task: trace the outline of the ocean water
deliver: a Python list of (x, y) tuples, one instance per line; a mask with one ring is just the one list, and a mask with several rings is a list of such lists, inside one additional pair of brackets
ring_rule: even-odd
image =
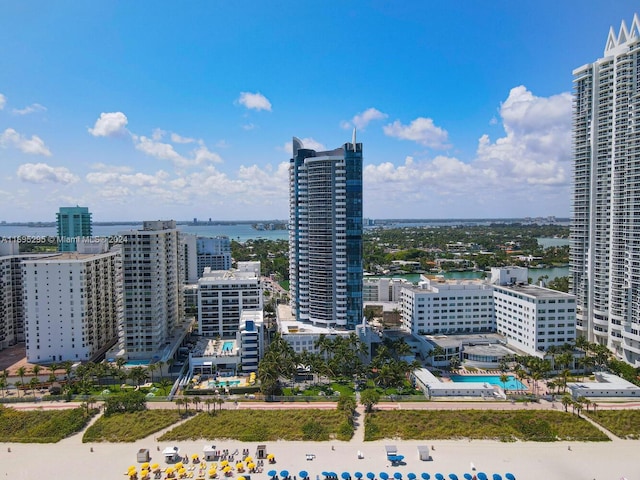
[[(205, 237), (227, 236), (233, 240), (244, 242), (250, 239), (288, 240), (288, 230), (257, 230), (253, 228), (251, 224), (225, 224), (223, 225), (177, 225), (178, 229), (183, 232)], [(40, 227), (18, 226), (9, 226), (0, 224), (0, 237), (4, 237), (13, 238), (21, 236), (35, 237), (56, 236), (57, 231), (55, 226)], [(137, 225), (93, 225), (93, 235), (102, 237), (115, 236), (130, 230), (136, 230), (142, 228), (142, 224)]]

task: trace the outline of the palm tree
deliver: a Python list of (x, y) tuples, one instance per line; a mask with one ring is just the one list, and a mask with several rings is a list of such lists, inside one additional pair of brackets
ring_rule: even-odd
[(163, 391), (165, 397), (166, 396), (168, 395), (168, 391), (167, 390), (172, 384), (168, 379), (164, 378), (162, 378), (160, 382), (160, 386)]
[(178, 408), (178, 412), (180, 415), (180, 406), (184, 404), (184, 400), (181, 398), (176, 398), (174, 402)]
[(361, 392), (360, 399), (361, 404), (365, 406), (365, 410), (367, 413), (371, 413), (374, 406), (380, 401), (380, 396), (377, 391), (372, 389), (368, 389)]
[(50, 372), (49, 379), (50, 382), (54, 382), (58, 379), (57, 378), (55, 373), (58, 367), (58, 364), (54, 362), (49, 365)]
[(201, 397), (197, 396), (194, 396), (192, 400), (193, 401), (195, 410), (198, 411), (198, 407), (199, 405), (202, 401)]
[(501, 373), (500, 378), (501, 383), (503, 384), (503, 388), (505, 392), (507, 391), (506, 384), (508, 382), (509, 378), (507, 374), (505, 373)]
[(568, 406), (573, 403), (573, 400), (570, 394), (566, 393), (562, 396), (561, 402), (564, 407), (566, 413), (568, 410)]
[(223, 398), (219, 397), (216, 400), (216, 402), (220, 411), (222, 410), (222, 407), (225, 402)]
[[(205, 399), (204, 403), (206, 406), (208, 415), (210, 412), (210, 408), (211, 404), (215, 404), (215, 400), (211, 398), (206, 398), (208, 399)], [(214, 408), (214, 414), (215, 412), (215, 406)]]
[(29, 384), (32, 390), (32, 394), (35, 398), (35, 392), (36, 388), (39, 384), (39, 380), (37, 376), (36, 378), (35, 376), (31, 378)]
[(153, 374), (157, 369), (158, 371), (158, 364), (156, 363), (152, 363), (148, 365), (147, 370), (147, 371), (150, 375), (151, 383), (154, 383), (154, 379)]
[(17, 370), (16, 372), (20, 378), (21, 380), (20, 379), (21, 384), (24, 384), (24, 376), (26, 373), (26, 367), (24, 366), (20, 366)]

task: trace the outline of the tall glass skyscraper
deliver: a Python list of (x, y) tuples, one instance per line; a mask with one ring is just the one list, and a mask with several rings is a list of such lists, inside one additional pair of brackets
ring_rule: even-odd
[(640, 23), (636, 14), (629, 30), (623, 21), (617, 36), (611, 28), (606, 43), (603, 58), (574, 70), (573, 142), (574, 156), (574, 186), (570, 252), (571, 262), (571, 286), (577, 302), (576, 325), (578, 334), (593, 342), (607, 346), (618, 358), (640, 367)]
[(361, 322), (363, 313), (362, 295), (363, 285), (362, 238), (363, 227), (362, 218), (362, 143), (355, 143), (355, 131), (353, 141), (331, 151), (317, 151), (305, 148), (300, 140), (293, 137), (293, 157), (290, 161), (289, 175), (290, 181), (290, 220), (289, 231), (291, 308), (297, 320), (320, 326), (351, 329)]
[(58, 251), (77, 251), (77, 237), (91, 237), (92, 233), (91, 214), (87, 207), (60, 207), (59, 211), (56, 215), (57, 219)]

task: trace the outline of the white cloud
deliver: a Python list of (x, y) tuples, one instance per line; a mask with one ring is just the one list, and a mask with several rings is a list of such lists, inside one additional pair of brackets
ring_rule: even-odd
[(427, 147), (438, 149), (443, 149), (448, 148), (447, 142), (448, 134), (446, 130), (436, 126), (431, 118), (419, 117), (412, 121), (410, 125), (404, 125), (398, 120), (383, 127), (385, 135), (401, 139), (414, 141)]
[(506, 100), (501, 104), (497, 121), (502, 124), (506, 135), (492, 142), (487, 134), (479, 139), (476, 156), (468, 161), (445, 155), (428, 158), (407, 157), (403, 163), (397, 166), (390, 162), (366, 166), (364, 170), (365, 200), (366, 209), (383, 216), (393, 216), (395, 211), (388, 205), (406, 204), (415, 205), (415, 210), (406, 214), (422, 218), (455, 217), (463, 218), (484, 217), (514, 217), (539, 214), (544, 211), (550, 214), (565, 214), (569, 211), (571, 154), (571, 95), (567, 93), (546, 97), (536, 97), (524, 87), (517, 87), (511, 90)]
[(171, 144), (159, 142), (144, 136), (140, 136), (137, 141), (135, 148), (140, 151), (155, 158), (172, 161), (175, 164), (182, 167), (190, 164), (189, 160), (179, 154)]
[(175, 133), (171, 133), (171, 141), (174, 143), (186, 144), (195, 142), (195, 139), (181, 136)]
[(211, 151), (202, 143), (198, 148), (193, 151), (194, 159), (195, 163), (198, 164), (209, 162), (212, 163), (222, 163), (222, 158), (216, 153)]
[(381, 120), (389, 117), (388, 115), (374, 108), (369, 108), (363, 112), (355, 115), (351, 121), (343, 121), (341, 124), (342, 128), (346, 129), (350, 129), (354, 126), (358, 129), (363, 130), (367, 127), (370, 122), (376, 120)]
[(22, 109), (12, 109), (12, 113), (19, 115), (25, 115), (37, 112), (45, 111), (48, 109), (47, 108), (40, 104), (36, 103), (34, 103)]
[(40, 184), (47, 183), (52, 183), (69, 184), (77, 182), (79, 178), (64, 167), (53, 167), (45, 163), (28, 163), (19, 166), (17, 173), (18, 178), (25, 182)]
[(265, 96), (260, 93), (241, 92), (240, 96), (237, 101), (240, 104), (246, 107), (247, 109), (271, 111), (272, 107), (271, 103)]
[(256, 126), (252, 123), (248, 123), (250, 124), (246, 124), (242, 125), (242, 128), (247, 131), (250, 131), (256, 128)]
[(6, 96), (0, 93), (0, 110), (3, 110), (6, 104)]
[(125, 114), (121, 112), (115, 112), (105, 113), (103, 112), (98, 119), (97, 119), (93, 128), (89, 128), (88, 131), (94, 136), (98, 137), (102, 136), (106, 137), (122, 135), (127, 133), (126, 126), (128, 124), (128, 120)]
[(51, 152), (42, 139), (36, 135), (32, 135), (30, 139), (11, 128), (7, 128), (0, 136), (0, 146), (5, 147), (13, 147), (18, 149), (25, 153), (38, 155), (51, 156)]

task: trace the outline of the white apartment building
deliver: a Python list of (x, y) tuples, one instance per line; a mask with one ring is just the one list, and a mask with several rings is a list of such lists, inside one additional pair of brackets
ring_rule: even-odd
[(22, 260), (50, 257), (52, 253), (38, 254), (20, 254), (18, 242), (0, 242), (0, 351), (17, 343), (25, 341), (24, 322), (23, 289)]
[(411, 282), (403, 278), (378, 278), (364, 277), (363, 284), (363, 302), (396, 302), (400, 300), (400, 293), (402, 288), (412, 286)]
[(574, 183), (570, 254), (571, 260), (571, 285), (577, 299), (576, 322), (578, 333), (589, 341), (605, 345), (619, 358), (637, 367), (640, 363), (640, 150), (640, 97), (638, 93), (638, 66), (640, 62), (640, 20), (635, 14), (630, 29), (623, 21), (617, 35), (610, 28), (602, 58), (574, 70), (573, 133)]
[(232, 261), (231, 252), (231, 243), (229, 237), (225, 236), (219, 236), (215, 237), (197, 237), (197, 278), (202, 277), (205, 268), (209, 267), (211, 271), (220, 270), (230, 270)]
[(142, 230), (132, 230), (121, 233), (125, 240), (122, 245), (123, 315), (119, 341), (119, 354), (125, 355), (128, 359), (143, 360), (162, 359), (164, 346), (171, 341), (171, 336), (175, 329), (180, 326), (183, 318), (183, 283), (184, 250), (175, 221), (144, 221)]
[(447, 281), (442, 278), (431, 279), (424, 277), (418, 286), (406, 287), (401, 290), (400, 307), (403, 328), (415, 334), (447, 334), (478, 333), (495, 331), (495, 320), (493, 306), (492, 287), (480, 280), (463, 280)]
[(494, 304), (497, 332), (505, 336), (509, 344), (529, 354), (534, 355), (545, 351), (550, 347), (573, 343), (576, 337), (575, 318), (576, 303), (573, 295), (524, 283), (508, 285), (493, 285)]
[(41, 259), (22, 260), (26, 348), (27, 361), (33, 363), (47, 363), (65, 361), (91, 361), (116, 343), (118, 326), (117, 253), (112, 251), (98, 254), (63, 253)]
[(260, 271), (260, 262), (238, 262), (238, 268), (234, 270), (212, 271), (207, 266), (198, 282), (198, 334), (209, 337), (235, 338), (240, 326), (240, 318), (244, 311), (262, 311), (263, 305)]

